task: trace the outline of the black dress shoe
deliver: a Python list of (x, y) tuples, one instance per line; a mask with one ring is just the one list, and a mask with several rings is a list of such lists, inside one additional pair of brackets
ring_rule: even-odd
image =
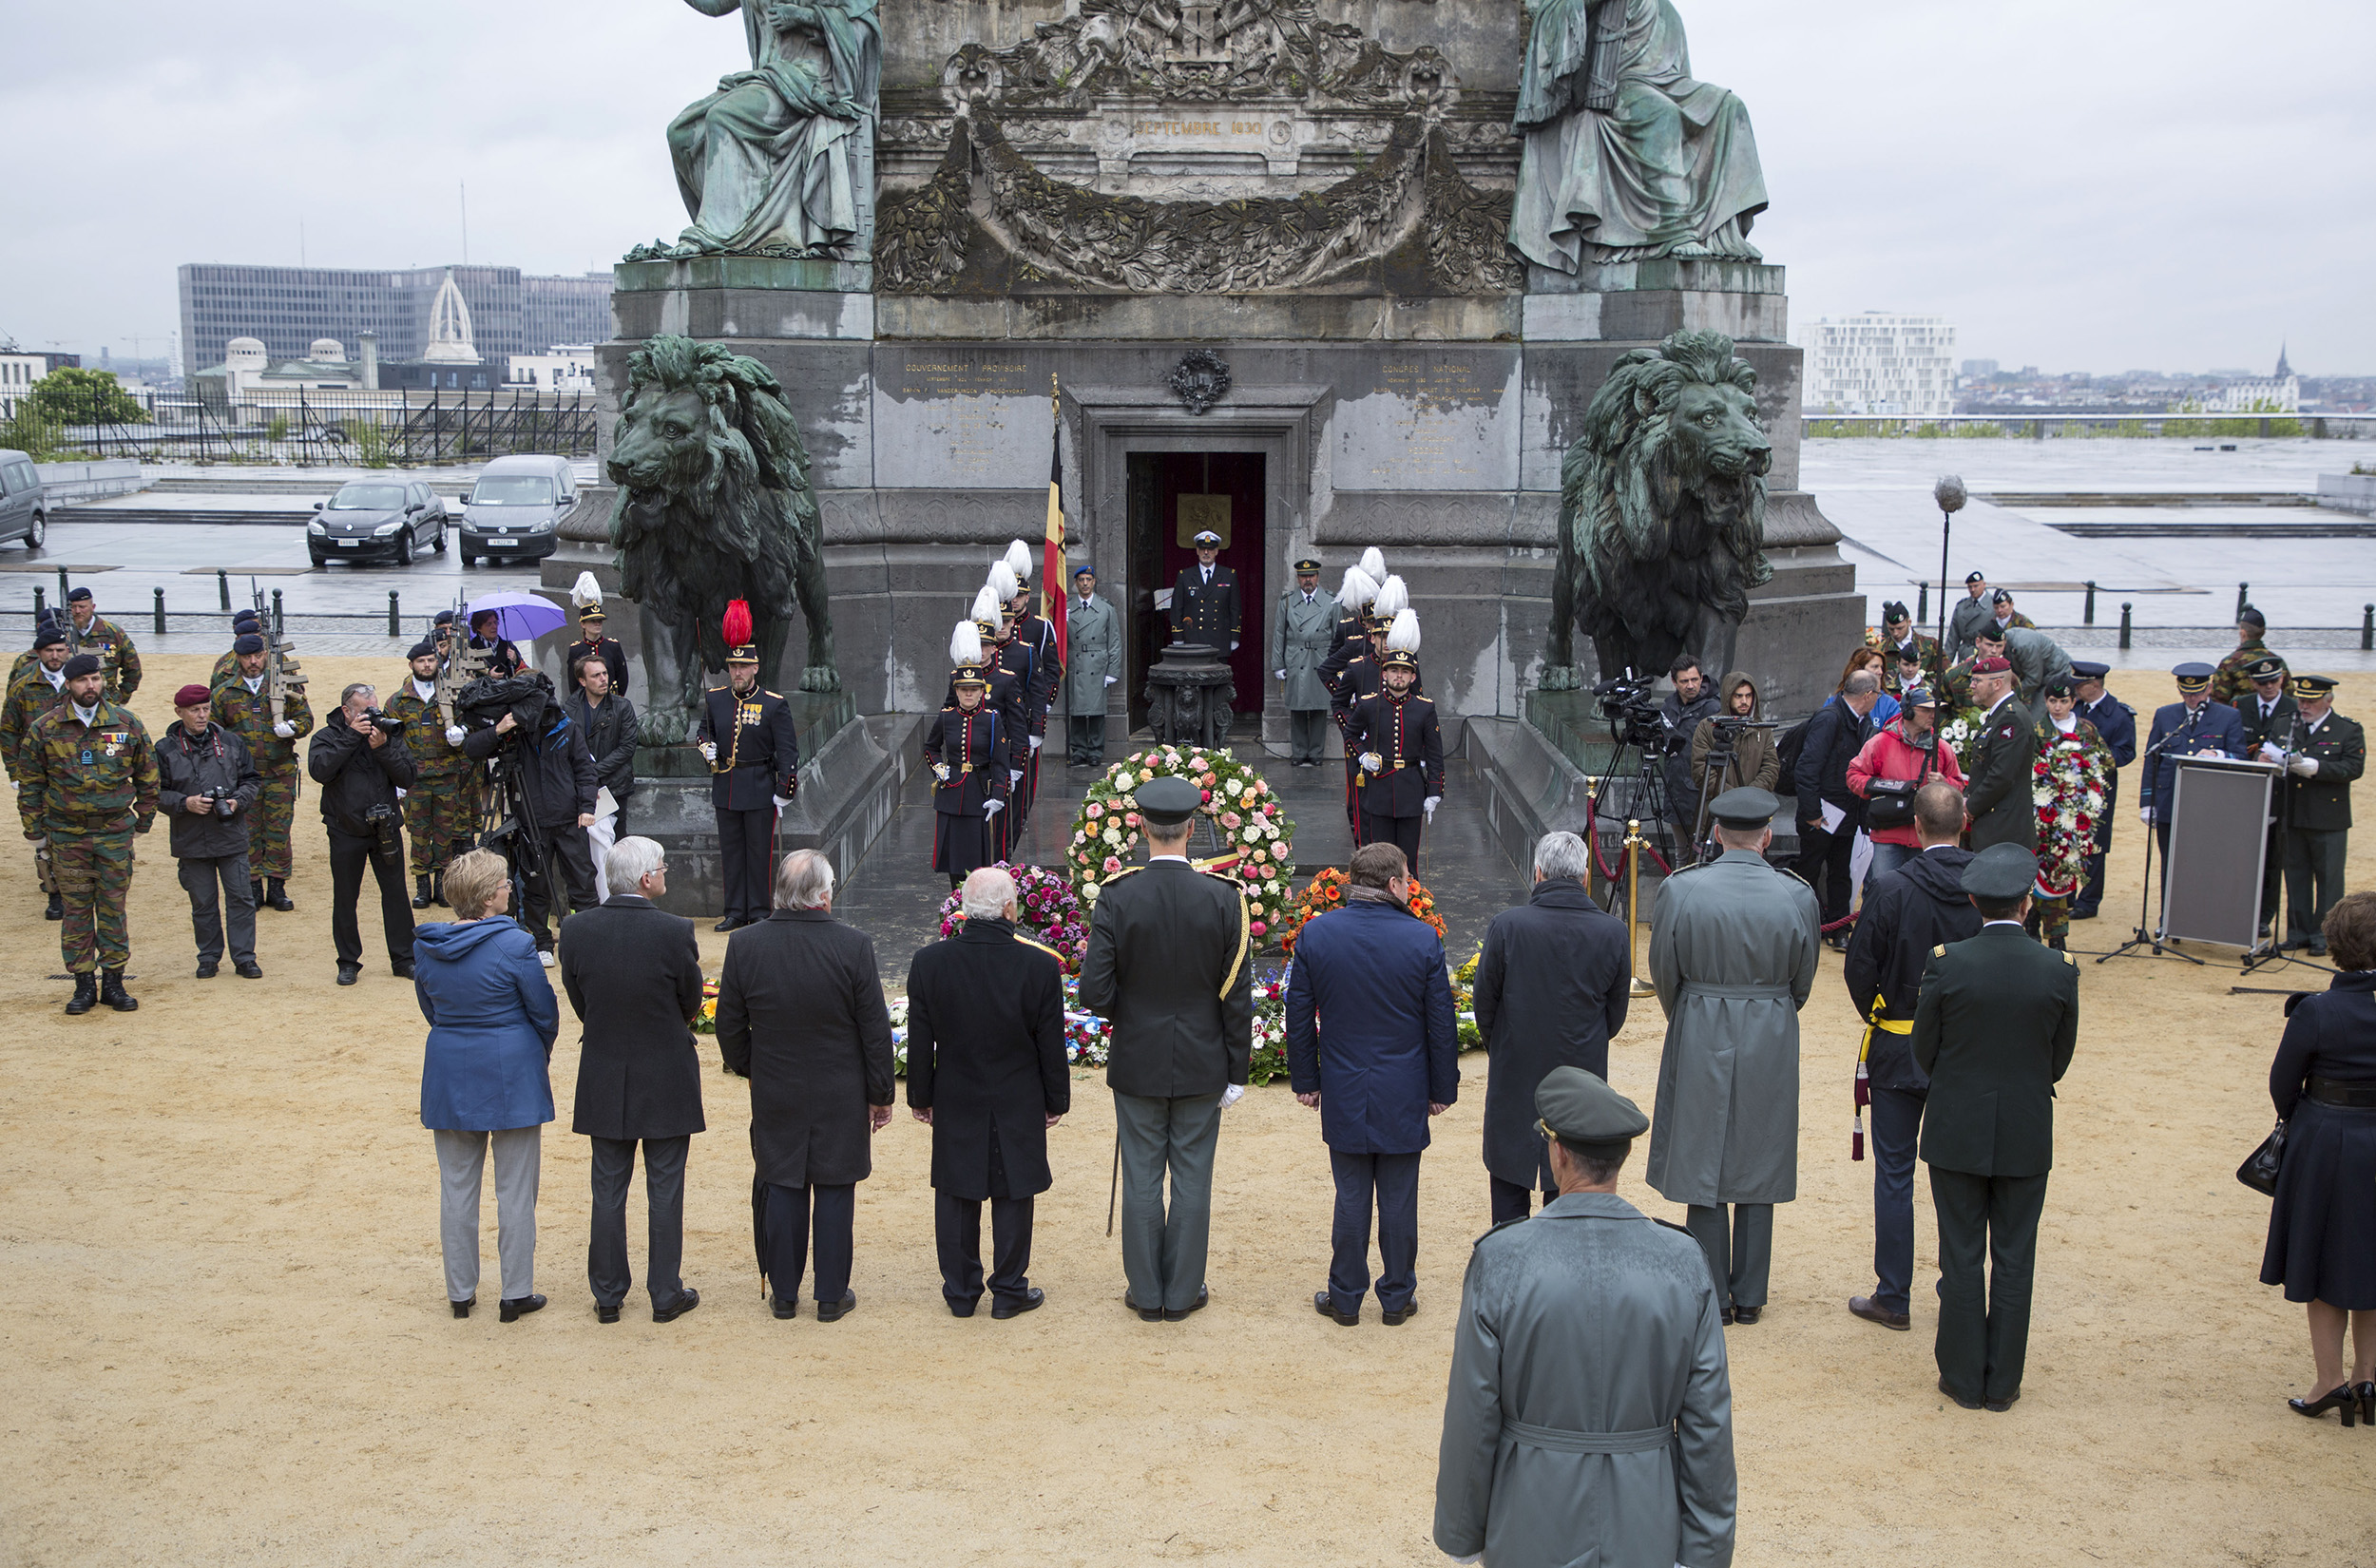
[(262, 979), (263, 972), (258, 961), (251, 959), (235, 962), (235, 972), (242, 979)]
[(1945, 1395), (1961, 1407), (1967, 1410), (1976, 1410), (1983, 1408), (1982, 1402), (1977, 1400), (1968, 1400), (1953, 1392), (1943, 1374), (1938, 1381), (1937, 1386), (1940, 1392)]
[(97, 977), (93, 972), (83, 972), (75, 976), (75, 992), (63, 1009), (68, 1015), (77, 1016), (89, 1012), (98, 1001)]
[(1125, 1292), (1122, 1299), (1126, 1308), (1133, 1311), (1143, 1321), (1152, 1323), (1162, 1321), (1164, 1314), (1160, 1308), (1148, 1308), (1140, 1306)]
[(777, 1294), (771, 1297), (771, 1309), (773, 1316), (779, 1320), (793, 1319), (797, 1315), (797, 1298)]
[(2073, 908), (2070, 912), (2070, 918), (2075, 921), (2091, 920), (2098, 918), (2098, 910), (2092, 908)]
[(541, 1310), (547, 1304), (546, 1297), (541, 1294), (532, 1293), (523, 1298), (508, 1298), (499, 1300), (499, 1320), (507, 1324), (517, 1321), (520, 1317)]
[(824, 1323), (834, 1322), (853, 1310), (858, 1302), (853, 1290), (845, 1290), (840, 1300), (834, 1303), (818, 1302), (817, 1306), (818, 1321)]
[(1893, 1330), (1906, 1331), (1910, 1330), (1910, 1314), (1904, 1312), (1893, 1312), (1880, 1306), (1871, 1296), (1852, 1296), (1848, 1303), (1848, 1310), (1855, 1316)]
[(1762, 1307), (1735, 1306), (1733, 1310), (1733, 1322), (1737, 1325), (1748, 1326), (1756, 1324), (1759, 1320), (1762, 1310)]
[(214, 961), (202, 961), (196, 967), (195, 978), (204, 980), (215, 978), (219, 975), (219, 963)]
[(468, 1319), (475, 1301), (475, 1296), (462, 1300), (450, 1302), (452, 1316), (458, 1319)]
[(337, 970), (336, 984), (342, 986), (349, 986), (356, 984), (359, 977), (359, 965), (339, 964)]
[(1999, 1398), (1983, 1400), (1983, 1407), (1989, 1411), (1999, 1413), (2006, 1412), (2022, 1397), (2017, 1391), (2009, 1395)]
[(1165, 1322), (1178, 1322), (1208, 1305), (1210, 1298), (1209, 1287), (1200, 1287), (1197, 1298), (1186, 1308), (1178, 1310), (1166, 1310), (1162, 1314)]
[(1720, 1323), (1724, 1326), (1732, 1326), (1734, 1321), (1734, 1309), (1728, 1306), (1720, 1309)]
[(714, 925), (713, 929), (719, 932), (730, 932), (739, 927), (742, 923), (737, 917), (727, 916)]
[(1359, 1319), (1358, 1310), (1349, 1313), (1340, 1312), (1334, 1307), (1326, 1290), (1314, 1292), (1313, 1305), (1316, 1312), (1331, 1319), (1340, 1326), (1349, 1328), (1357, 1326)]
[(414, 978), (416, 974), (414, 961), (410, 958), (392, 960), (391, 966), (392, 974), (396, 978), (409, 980)]
[(99, 1001), (121, 1013), (138, 1010), (139, 1003), (124, 989), (122, 969), (102, 969), (100, 977)]
[(1019, 1298), (1001, 1296), (994, 1301), (991, 1315), (996, 1320), (1009, 1319), (1041, 1307), (1045, 1299), (1044, 1291), (1038, 1288), (1027, 1288), (1025, 1294)]
[(2329, 1409), (2339, 1409), (2343, 1427), (2351, 1427), (2354, 1424), (2358, 1402), (2358, 1390), (2347, 1380), (2317, 1400), (2308, 1401), (2297, 1398), (2288, 1399), (2289, 1405), (2296, 1414), (2316, 1419)]
[(621, 1306), (614, 1304), (596, 1303), (598, 1323), (604, 1324), (613, 1324), (621, 1320)]
[(978, 1298), (949, 1299), (945, 1297), (948, 1310), (953, 1317), (968, 1318), (974, 1316), (977, 1309)]
[(2328, 949), (2327, 941), (2323, 934), (2311, 936), (2308, 942), (2306, 950), (2309, 955), (2314, 957), (2328, 957)]
[(1417, 1312), (1418, 1305), (1415, 1298), (1399, 1309), (1382, 1309), (1382, 1320), (1385, 1325), (1390, 1327), (1399, 1327)]
[(699, 1304), (699, 1291), (690, 1287), (685, 1287), (668, 1308), (654, 1307), (652, 1316), (655, 1323), (668, 1323), (696, 1309)]

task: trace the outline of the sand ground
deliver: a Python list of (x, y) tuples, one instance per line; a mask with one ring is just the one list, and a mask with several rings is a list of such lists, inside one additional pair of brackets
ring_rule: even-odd
[[(875, 1177), (859, 1190), (856, 1313), (835, 1326), (769, 1317), (751, 1259), (742, 1090), (713, 1069), (690, 1170), (685, 1272), (705, 1304), (673, 1326), (650, 1323), (639, 1291), (621, 1324), (598, 1327), (584, 1280), (587, 1154), (567, 1129), (577, 1047), (567, 1027), (551, 1064), (560, 1119), (546, 1130), (538, 1285), (553, 1306), (513, 1327), (497, 1324), (491, 1190), (480, 1316), (450, 1319), (438, 1269), (435, 1161), (415, 1112), (422, 1028), (410, 990), (374, 960), (353, 990), (331, 985), (326, 863), (311, 787), (300, 809), (296, 913), (261, 915), (262, 982), (192, 980), (186, 908), (158, 835), (143, 841), (131, 908), (140, 1012), (65, 1019), (57, 947), (22, 869), (0, 915), (0, 1002), (19, 1023), (0, 1035), (1, 1561), (16, 1563), (684, 1561), (1428, 1563), (1435, 1445), (1460, 1272), (1487, 1214), (1478, 1145), (1485, 1058), (1472, 1054), (1422, 1182), (1421, 1313), (1404, 1328), (1338, 1329), (1308, 1307), (1326, 1271), (1330, 1186), (1314, 1119), (1274, 1085), (1228, 1112), (1217, 1179), (1211, 1310), (1179, 1326), (1145, 1326), (1121, 1309), (1119, 1250), (1102, 1233), (1112, 1104), (1092, 1074), (1050, 1143), (1057, 1185), (1042, 1201), (1034, 1272), (1050, 1305), (1013, 1323), (946, 1315), (932, 1259), (926, 1130), (901, 1116), (877, 1138)], [(2025, 1398), (2009, 1414), (1964, 1413), (1933, 1390), (1930, 1223), (1922, 1201), (1914, 1333), (1889, 1334), (1847, 1316), (1845, 1297), (1869, 1288), (1869, 1166), (1847, 1158), (1854, 1023), (1830, 955), (1805, 1023), (1800, 1198), (1778, 1215), (1773, 1302), (1761, 1325), (1731, 1332), (1744, 1562), (2376, 1564), (2376, 1434), (2299, 1420), (2282, 1405), (2310, 1376), (2301, 1311), (2255, 1282), (2268, 1205), (2230, 1174), (2271, 1119), (2264, 1085), (2281, 998), (2240, 994), (2232, 955), (2206, 967), (2137, 958), (2082, 969), (2086, 1023), (2062, 1098)], [(1649, 1105), (1661, 1034), (1654, 1002), (1640, 1006), (1611, 1055), (1614, 1082)], [(2076, 928), (2091, 948), (2123, 937), (2136, 896), (2139, 832), (2122, 822), (2106, 920)], [(161, 731), (168, 694), (206, 661), (156, 658), (136, 708)], [(388, 670), (322, 659), (316, 689)], [(1621, 1190), (1655, 1214), (1681, 1216), (1640, 1184), (1638, 1158)], [(2376, 710), (2376, 679), (2347, 685), (2346, 712)], [(2351, 859), (2355, 884), (2376, 884), (2366, 832)], [(2324, 985), (2301, 968), (2244, 985)], [(726, 940), (701, 931), (713, 969)]]

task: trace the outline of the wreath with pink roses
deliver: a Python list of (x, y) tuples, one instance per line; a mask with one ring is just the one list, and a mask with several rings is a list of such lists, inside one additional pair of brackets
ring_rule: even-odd
[(1236, 877), (1246, 890), (1253, 937), (1262, 940), (1291, 898), (1293, 824), (1261, 774), (1224, 748), (1196, 748), (1158, 744), (1115, 763), (1085, 795), (1065, 851), (1066, 869), (1084, 906), (1093, 907), (1101, 885), (1125, 870), (1141, 833), (1135, 791), (1151, 778), (1175, 775), (1198, 785), (1203, 798), (1202, 810), (1223, 845), (1223, 854), (1199, 863)]

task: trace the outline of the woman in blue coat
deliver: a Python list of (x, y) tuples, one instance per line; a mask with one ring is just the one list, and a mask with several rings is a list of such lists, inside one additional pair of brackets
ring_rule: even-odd
[(547, 1065), (558, 1026), (557, 1003), (529, 933), (508, 917), (509, 870), (502, 855), (476, 850), (450, 862), (444, 886), (457, 920), (419, 927), (415, 936), (416, 996), (429, 1024), (421, 1093), (421, 1122), (434, 1133), (441, 1176), (441, 1235), (450, 1301), (455, 1317), (468, 1317), (480, 1273), (478, 1238), (482, 1170), (491, 1141), (499, 1221), (500, 1318), (508, 1324), (546, 1305), (532, 1290), (536, 1204), (541, 1160), (541, 1125), (555, 1117)]

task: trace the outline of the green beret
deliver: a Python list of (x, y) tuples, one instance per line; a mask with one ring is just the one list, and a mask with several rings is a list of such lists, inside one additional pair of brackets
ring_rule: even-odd
[(2038, 871), (2035, 854), (2014, 843), (1999, 843), (1980, 851), (1967, 865), (1961, 877), (1961, 889), (1972, 896), (1994, 903), (2013, 902), (2031, 891)]
[(1625, 1153), (1632, 1140), (1647, 1131), (1651, 1123), (1636, 1104), (1617, 1092), (1601, 1079), (1578, 1066), (1564, 1065), (1552, 1069), (1540, 1082), (1533, 1098), (1542, 1131), (1597, 1158), (1616, 1157)]
[(1173, 826), (1189, 819), (1202, 804), (1202, 794), (1198, 787), (1184, 778), (1167, 775), (1155, 778), (1140, 786), (1135, 793), (1140, 813), (1146, 821), (1162, 826)]

